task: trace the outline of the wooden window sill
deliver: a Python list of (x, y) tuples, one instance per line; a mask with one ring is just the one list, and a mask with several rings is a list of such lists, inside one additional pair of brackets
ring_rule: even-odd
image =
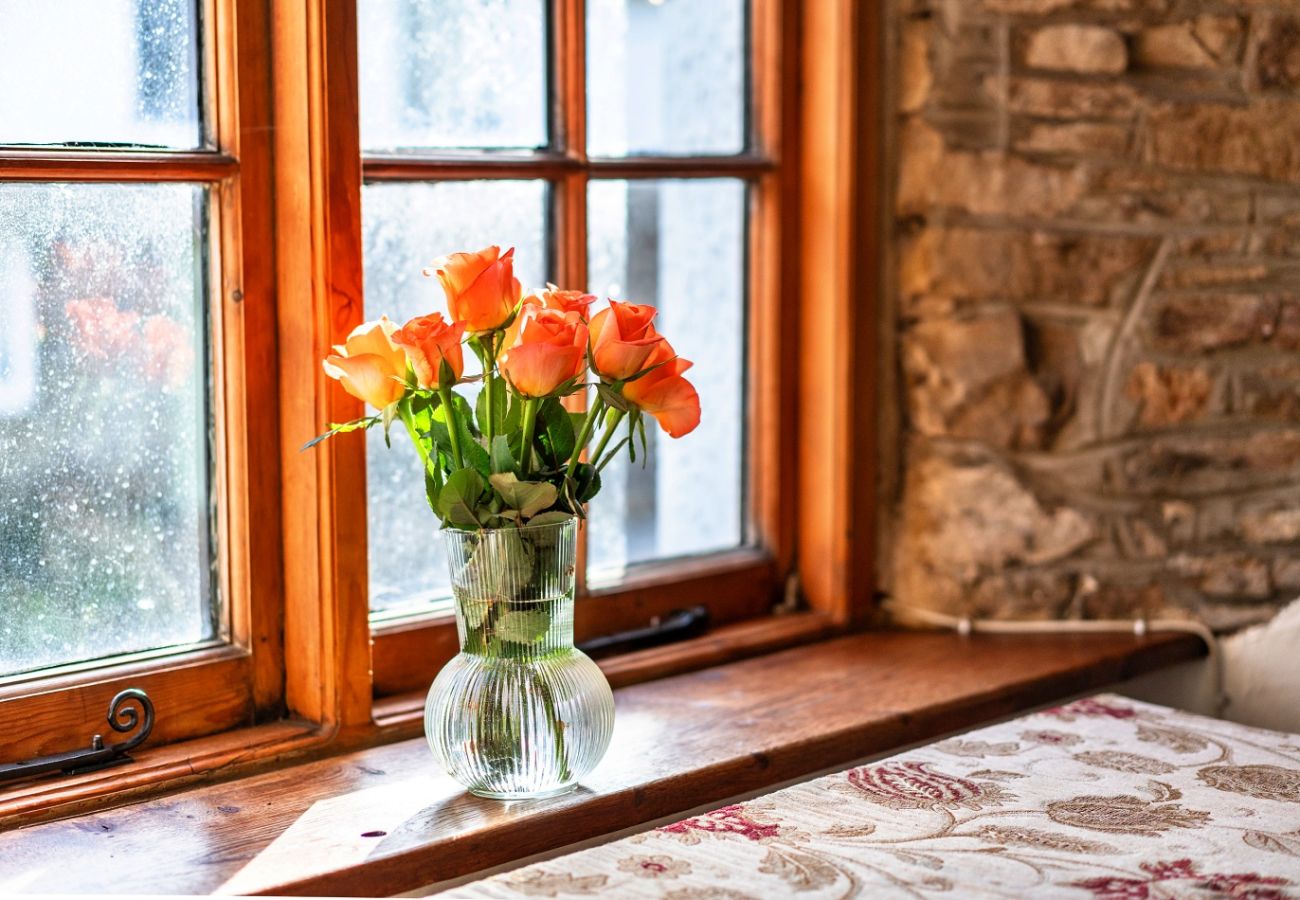
[(576, 793), (554, 800), (505, 804), (473, 798), (436, 771), (422, 739), (408, 740), (189, 790), (158, 800), (0, 833), (0, 883), (12, 890), (43, 892), (96, 891), (110, 885), (146, 892), (383, 895), (407, 891), (691, 809), (1099, 687), (1204, 654), (1200, 640), (1180, 633), (1137, 637), (1108, 635), (961, 638), (947, 633), (874, 632), (831, 640), (619, 689), (616, 734), (608, 757)]

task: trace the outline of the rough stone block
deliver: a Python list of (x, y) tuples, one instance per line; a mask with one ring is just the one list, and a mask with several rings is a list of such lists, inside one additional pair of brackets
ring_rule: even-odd
[(1192, 294), (1166, 297), (1155, 319), (1153, 329), (1156, 346), (1164, 350), (1183, 353), (1202, 353), (1253, 344), (1263, 345), (1273, 340), (1278, 334), (1283, 304), (1291, 306), (1297, 301), (1264, 294)]
[(1179, 23), (1159, 25), (1145, 29), (1137, 35), (1135, 42), (1135, 58), (1142, 66), (1200, 69), (1214, 69), (1235, 65), (1240, 54), (1243, 31), (1241, 20), (1234, 16), (1203, 15)]
[(903, 362), (908, 379), (909, 408), (912, 424), (923, 434), (970, 438), (1001, 447), (1036, 447), (1049, 414), (1047, 398), (1026, 371), (1020, 320), (1012, 311), (1004, 309), (968, 318), (923, 321), (908, 332), (904, 344)]
[(1157, 245), (1153, 238), (1053, 232), (1004, 228), (927, 228), (903, 242), (900, 261), (900, 287), (906, 294), (947, 296), (962, 299), (988, 299), (1031, 300), (1082, 304), (1092, 306), (1104, 305), (1128, 294)]
[(1169, 7), (1169, 0), (980, 0), (982, 7), (990, 12), (1014, 15), (1041, 16), (1064, 11), (1079, 11), (1115, 13), (1162, 13)]
[(1092, 25), (1065, 24), (1048, 26), (1031, 31), (1025, 38), (1023, 60), (1026, 66), (1038, 69), (1100, 74), (1118, 74), (1126, 69), (1128, 61), (1127, 49), (1120, 33), (1113, 29)]
[(899, 82), (900, 86), (899, 109), (903, 112), (915, 112), (925, 104), (933, 84), (933, 75), (929, 58), (931, 41), (934, 29), (930, 19), (914, 19), (906, 22), (902, 29), (899, 54)]
[(1212, 384), (1210, 376), (1205, 368), (1160, 367), (1148, 360), (1135, 365), (1127, 384), (1126, 391), (1129, 398), (1139, 405), (1141, 424), (1151, 427), (1163, 427), (1196, 420), (1204, 414), (1208, 405)]
[(1101, 83), (1013, 76), (1006, 78), (991, 78), (985, 81), (986, 91), (1003, 102), (1008, 110), (1013, 113), (1062, 119), (1085, 118), (1107, 118), (1130, 119), (1139, 108), (1141, 101), (1141, 93), (1131, 85), (1120, 82)]
[(1257, 26), (1260, 32), (1252, 75), (1254, 83), (1258, 88), (1290, 90), (1300, 86), (1300, 17), (1279, 14), (1260, 17)]
[[(974, 588), (988, 575), (1022, 565), (1040, 565), (1067, 557), (1094, 539), (1096, 526), (1090, 519), (1069, 507), (1054, 507), (1042, 501), (1007, 468), (992, 457), (953, 458), (921, 449), (910, 461), (895, 559), (895, 590), (904, 602), (953, 611), (964, 610)], [(1003, 593), (997, 607), (1024, 607), (1015, 593)], [(1054, 576), (1053, 583), (1067, 584), (1061, 576)]]
[(1081, 167), (1032, 162), (1020, 157), (996, 151), (960, 151), (947, 148), (939, 132), (917, 119), (912, 119), (904, 126), (901, 142), (901, 165), (897, 203), (901, 215), (923, 215), (937, 208), (964, 211), (979, 215), (1056, 216), (1069, 209), (1081, 196), (1087, 175)]
[(1236, 435), (1202, 434), (1175, 434), (1151, 440), (1125, 453), (1121, 465), (1131, 492), (1148, 494), (1236, 490), (1257, 487), (1300, 475), (1300, 430), (1280, 429)]
[(1023, 151), (1102, 157), (1123, 157), (1128, 150), (1129, 138), (1128, 130), (1124, 126), (1102, 123), (1079, 122), (1060, 124), (1034, 124), (1026, 135), (1016, 142), (1016, 148)]
[(1247, 175), (1290, 183), (1300, 183), (1300, 101), (1269, 99), (1254, 102), (1246, 106), (1231, 106), (1219, 104), (1164, 104), (1152, 110), (1149, 118), (1145, 157), (1150, 164), (1182, 171)]

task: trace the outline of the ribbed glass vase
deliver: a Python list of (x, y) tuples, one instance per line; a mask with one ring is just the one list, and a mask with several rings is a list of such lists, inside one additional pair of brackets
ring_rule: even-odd
[(461, 651), (435, 679), (426, 702), (425, 731), (434, 756), (452, 777), (476, 795), (500, 800), (548, 797), (569, 791), (600, 762), (610, 742), (614, 711), (612, 692), (601, 670), (572, 644), (576, 559), (576, 519), (557, 524), (476, 531), (445, 530)]

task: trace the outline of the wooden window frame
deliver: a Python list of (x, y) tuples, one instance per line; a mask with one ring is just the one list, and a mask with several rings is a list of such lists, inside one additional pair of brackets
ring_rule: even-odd
[(249, 251), (269, 239), (271, 220), (267, 85), (265, 30), (248, 26), (235, 35), (236, 16), (258, 22), (258, 4), (242, 0), (205, 0), (199, 6), (204, 149), (183, 152), (89, 150), (0, 147), (0, 182), (143, 183), (191, 182), (208, 188), (209, 261), (205, 286), (210, 334), (214, 454), (212, 491), (218, 499), (216, 556), (220, 595), (228, 617), (228, 634), (200, 645), (134, 654), (101, 662), (78, 663), (0, 681), (0, 727), (7, 761), (71, 749), (87, 743), (92, 726), (101, 729), (109, 698), (125, 687), (144, 687), (159, 710), (152, 741), (176, 741), (217, 733), (281, 714), (282, 656), (278, 634), (280, 587), (278, 464), (265, 465), (266, 450), (280, 441), (274, 418), (278, 383), (274, 362), (273, 262)]
[[(746, 146), (736, 155), (589, 157), (586, 150), (586, 4), (580, 0), (549, 0), (552, 132), (548, 149), (530, 152), (364, 154), (357, 125), (339, 123), (363, 164), (338, 172), (340, 191), (360, 199), (363, 183), (518, 179), (545, 180), (550, 189), (555, 280), (566, 287), (587, 285), (587, 191), (589, 183), (601, 179), (732, 178), (741, 180), (747, 191), (746, 278), (747, 342), (747, 463), (745, 545), (724, 552), (636, 565), (617, 585), (588, 590), (585, 565), (580, 561), (574, 631), (578, 640), (644, 626), (653, 618), (696, 602), (707, 605), (715, 627), (768, 615), (780, 600), (794, 554), (788, 476), (779, 462), (793, 454), (792, 434), (777, 424), (794, 421), (795, 395), (781, 386), (792, 383), (796, 365), (791, 293), (782, 289), (782, 250), (788, 245), (781, 210), (790, 174), (782, 159), (788, 81), (783, 78), (783, 12), (794, 4), (771, 0), (753, 0), (746, 43), (749, 48)], [(454, 618), (449, 611), (375, 624), (372, 662), (375, 697), (422, 691), (457, 649)], [(365, 521), (365, 478), (335, 477), (335, 514), (352, 521)], [(351, 2), (338, 24), (355, 56), (355, 3)], [(330, 95), (335, 109), (358, 107), (356, 79), (347, 80), (345, 97)], [(347, 265), (357, 266), (360, 223), (354, 210), (350, 222), (359, 237), (349, 240)], [(362, 322), (361, 307), (349, 302), (344, 330)], [(343, 415), (361, 415), (360, 403), (347, 399)], [(352, 286), (360, 280), (354, 271), (339, 275)], [(342, 62), (355, 70), (356, 58)], [(363, 544), (353, 548), (364, 558)]]
[[(97, 726), (112, 694), (128, 686), (145, 687), (159, 707), (155, 736), (129, 767), (0, 789), (0, 822), (42, 818), (220, 773), (228, 775), (413, 734), (419, 728), (418, 699), (439, 663), (457, 649), (451, 621), (409, 621), (383, 628), (372, 639), (368, 596), (363, 440), (333, 440), (301, 453), (303, 438), (356, 415), (356, 403), (324, 376), (319, 361), (362, 317), (360, 197), (363, 178), (397, 177), (388, 159), (362, 160), (359, 142), (355, 0), (203, 0), (211, 149), (184, 153), (0, 150), (0, 180), (201, 181), (213, 184), (212, 233), (220, 235), (210, 284), (218, 397), (221, 572), (232, 625), (228, 645), (175, 655), (137, 658), (0, 687), (0, 728), (8, 760), (79, 746)], [(713, 598), (717, 628), (704, 638), (601, 662), (616, 686), (759, 653), (863, 624), (872, 609), (875, 305), (881, 227), (874, 130), (881, 121), (879, 9), (853, 0), (752, 0), (753, 135), (765, 158), (586, 161), (574, 155), (493, 160), (492, 175), (546, 169), (565, 248), (555, 276), (571, 284), (585, 283), (585, 185), (591, 165), (610, 177), (738, 174), (751, 179), (749, 415), (761, 421), (749, 444), (753, 547), (636, 571), (617, 590), (594, 592), (604, 603), (579, 605), (579, 635), (596, 627), (587, 609), (602, 606), (601, 631), (627, 627), (679, 605), (693, 591)], [(552, 0), (559, 91), (581, 97), (584, 30), (580, 0)], [(767, 615), (797, 569), (803, 613)], [(569, 103), (564, 146), (583, 147), (585, 103)], [(471, 177), (471, 164), (442, 158), (430, 175)]]

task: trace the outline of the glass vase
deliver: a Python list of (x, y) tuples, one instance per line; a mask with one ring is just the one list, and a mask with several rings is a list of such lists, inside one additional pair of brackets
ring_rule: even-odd
[(430, 689), (425, 708), (425, 733), (435, 758), (453, 778), (475, 795), (498, 799), (520, 799), (552, 796), (570, 791), (602, 759), (611, 738), (614, 710), (612, 692), (600, 668), (572, 644), (576, 559), (576, 519), (557, 524), (474, 531), (445, 530), (461, 652), (442, 669)]

